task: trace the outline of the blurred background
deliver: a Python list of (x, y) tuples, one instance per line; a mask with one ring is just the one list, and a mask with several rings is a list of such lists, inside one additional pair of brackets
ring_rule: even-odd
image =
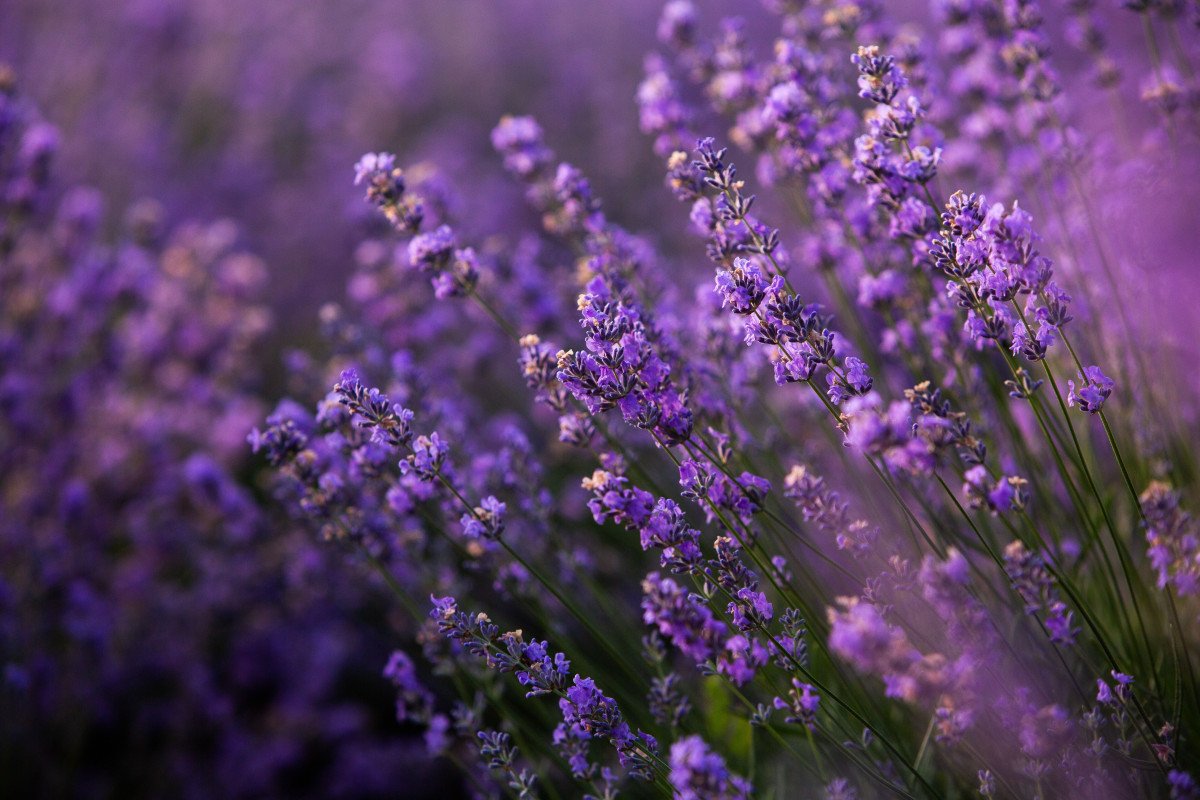
[[(369, 214), (352, 182), (352, 165), (364, 151), (385, 149), (400, 153), (407, 164), (431, 159), (461, 183), (464, 217), (498, 229), (507, 214), (524, 212), (520, 189), (505, 177), (488, 135), (502, 113), (534, 114), (565, 159), (586, 164), (609, 211), (624, 223), (660, 218), (650, 212), (672, 201), (658, 178), (662, 168), (638, 128), (634, 98), (645, 54), (653, 48), (659, 3), (624, 0), (601, 4), (547, 0), (402, 0), (321, 0), (304, 3), (215, 0), (124, 0), (120, 2), (15, 0), (0, 7), (0, 53), (17, 70), (23, 89), (63, 133), (59, 169), (74, 182), (100, 187), (114, 210), (144, 196), (162, 202), (169, 220), (227, 217), (236, 220), (245, 246), (264, 259), (271, 274), (270, 303), (287, 311), (275, 332), (287, 341), (309, 328), (320, 301), (342, 294), (357, 233), (351, 222)], [(704, 6), (715, 15), (729, 11), (734, 3), (718, 2)]]
[[(519, 189), (504, 177), (487, 135), (501, 114), (530, 114), (538, 119), (563, 159), (584, 165), (612, 217), (633, 229), (676, 243), (684, 226), (680, 215), (655, 213), (674, 208), (658, 177), (662, 167), (639, 131), (635, 97), (645, 55), (653, 50), (661, 3), (620, 0), (602, 4), (548, 0), (401, 0), (316, 0), (304, 4), (219, 0), (13, 0), (0, 6), (0, 55), (17, 70), (24, 91), (62, 132), (59, 170), (70, 182), (100, 187), (112, 211), (147, 196), (163, 204), (169, 224), (184, 219), (236, 219), (242, 243), (266, 262), (271, 276), (270, 305), (286, 310), (272, 332), (273, 344), (303, 338), (320, 303), (344, 291), (347, 259), (360, 235), (353, 222), (369, 217), (347, 167), (367, 150), (392, 149), (408, 163), (430, 160), (471, 189), (461, 193), (462, 216), (494, 231), (524, 212)], [(1115, 220), (1143, 238), (1134, 269), (1152, 260), (1167, 270), (1188, 268), (1192, 210), (1168, 199), (1161, 185), (1149, 181)], [(697, 4), (709, 27), (726, 14), (744, 14), (750, 39), (769, 47), (773, 18), (760, 6), (712, 0)], [(1141, 48), (1140, 31), (1109, 10), (1112, 49)], [(1085, 69), (1080, 52), (1061, 43), (1063, 19), (1051, 19), (1050, 34), (1057, 36), (1056, 67)], [(888, 13), (918, 25), (929, 22), (932, 4), (905, 1), (888, 4)], [(1183, 296), (1174, 290), (1154, 299), (1182, 315), (1200, 296), (1190, 280)], [(1112, 121), (1098, 108), (1092, 118), (1075, 119), (1103, 134)], [(1133, 92), (1142, 75), (1124, 79)]]

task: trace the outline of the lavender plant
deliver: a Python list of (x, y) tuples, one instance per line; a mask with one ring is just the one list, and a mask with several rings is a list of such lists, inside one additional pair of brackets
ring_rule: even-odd
[[(225, 223), (165, 233), (151, 205), (136, 205), (117, 245), (105, 243), (95, 193), (55, 190), (50, 165), (59, 139), (0, 78), (0, 308), (0, 464), (4, 464), (0, 628), (7, 751), (39, 765), (34, 778), (0, 763), (13, 790), (123, 792), (147, 737), (167, 740), (150, 793), (414, 795), (390, 770), (446, 768), (441, 794), (522, 798), (1200, 798), (1200, 582), (1194, 369), (1173, 350), (1172, 333), (1195, 339), (1194, 322), (1146, 321), (1144, 292), (1194, 292), (1190, 274), (1149, 265), (1144, 237), (1121, 222), (1139, 197), (1157, 193), (1155, 224), (1166, 226), (1193, 192), (1152, 182), (1197, 173), (1195, 34), (1182, 3), (1071, 4), (1062, 16), (1032, 0), (947, 0), (922, 11), (869, 0), (768, 0), (754, 18), (710, 20), (689, 0), (664, 5), (640, 86), (628, 90), (642, 133), (628, 187), (602, 198), (619, 146), (563, 161), (555, 146), (580, 153), (518, 103), (470, 148), (491, 146), (490, 164), (374, 149), (338, 171), (362, 196), (344, 302), (322, 305), (314, 338), (285, 353), (286, 399), (261, 386), (265, 270)], [(132, 761), (106, 775), (95, 739), (117, 731)], [(259, 647), (293, 658), (286, 676), (256, 677)], [(378, 697), (343, 699), (339, 676), (355, 666)], [(129, 688), (149, 675), (173, 683), (162, 707)], [(245, 709), (262, 686), (277, 694), (261, 718)], [(57, 758), (73, 769), (58, 784), (41, 782)], [(342, 777), (378, 765), (379, 787)], [(499, 166), (512, 180), (501, 189), (485, 177)]]
[[(556, 414), (563, 452), (543, 476), (581, 468), (594, 529), (562, 506), (540, 542), (509, 532), (514, 498), (490, 494), (486, 479), (463, 471), (486, 445), (476, 433), (456, 440), (412, 427), (417, 416), (347, 372), (334, 387), (348, 411), (321, 444), (290, 434), (313, 424), (287, 417), (254, 438), (319, 517), (383, 554), (393, 533), (417, 525), (425, 541), (438, 534), (451, 549), (425, 552), (422, 574), (372, 559), (418, 620), (421, 595), (431, 592), (438, 629), (489, 668), (515, 674), (528, 696), (556, 694), (563, 722), (527, 728), (525, 753), (543, 751), (539, 784), (594, 796), (746, 797), (759, 788), (792, 796), (1189, 796), (1197, 711), (1192, 523), (1180, 503), (1190, 458), (1157, 457), (1141, 447), (1174, 436), (1131, 411), (1117, 412), (1122, 385), (1084, 358), (1111, 357), (1131, 373), (1141, 368), (1129, 344), (1069, 325), (1078, 314), (1103, 315), (1103, 303), (1076, 312), (1067, 282), (1088, 272), (1056, 277), (1052, 244), (1019, 198), (991, 206), (973, 189), (1046, 197), (1037, 189), (1067, 179), (1083, 187), (1078, 146), (1033, 3), (962, 5), (945, 9), (965, 39), (956, 46), (977, 53), (983, 92), (938, 80), (938, 64), (917, 37), (896, 34), (882, 8), (782, 4), (774, 62), (758, 62), (739, 23), (726, 21), (711, 44), (700, 38), (696, 10), (687, 2), (669, 2), (658, 34), (675, 57), (653, 56), (637, 99), (669, 183), (715, 264), (715, 293), (698, 277), (697, 302), (685, 302), (688, 269), (669, 274), (648, 242), (610, 219), (583, 172), (559, 162), (533, 118), (506, 116), (491, 138), (541, 220), (539, 254), (522, 268), (545, 276), (530, 281), (507, 266), (504, 254), (485, 264), (455, 226), (426, 219), (427, 194), (381, 153), (359, 161), (356, 177), (385, 222), (406, 241), (394, 268), (427, 272), (435, 299), (491, 324), (487, 350), (515, 359), (536, 400)], [(502, 634), (488, 615), (457, 610), (465, 594), (475, 605), (500, 590), (470, 573), (517, 569), (524, 578), (515, 623), (541, 629), (556, 623), (565, 651), (597, 653), (593, 665), (577, 665), (518, 631)], [(691, 133), (706, 113), (731, 117), (733, 141), (757, 159), (759, 181), (780, 193), (796, 217), (791, 225), (769, 223), (726, 150)], [(343, 442), (359, 442), (350, 460), (374, 464), (345, 498), (423, 488), (421, 521), (410, 503), (365, 506), (340, 497), (347, 479), (327, 471)], [(538, 308), (563, 307), (578, 292), (579, 329), (537, 313), (519, 298), (519, 287), (539, 282)], [(639, 549), (659, 554), (641, 584), (640, 616), (629, 604), (627, 571)], [(589, 557), (567, 564), (546, 549), (546, 539), (587, 542)], [(484, 731), (515, 792), (531, 786), (508, 765), (510, 752)], [(406, 317), (410, 336), (434, 322), (436, 304)], [(990, 116), (999, 136), (981, 141), (966, 118)], [(712, 106), (691, 106), (680, 78), (694, 80)], [(454, 421), (466, 433), (484, 408), (460, 409)], [(440, 367), (443, 388), (456, 380), (445, 369), (465, 356), (446, 351)], [(595, 739), (613, 744), (605, 766), (587, 745)], [(493, 712), (516, 730), (519, 721), (493, 696)], [(831, 489), (823, 471), (856, 488), (854, 496)], [(1017, 148), (1041, 155), (1006, 169)], [(607, 676), (628, 699), (595, 688)], [(341, 361), (367, 367), (370, 348)], [(556, 351), (542, 336), (583, 344)], [(651, 715), (633, 724), (626, 715), (649, 704)], [(605, 525), (637, 534), (632, 540), (605, 534)], [(554, 264), (574, 262), (575, 285)]]

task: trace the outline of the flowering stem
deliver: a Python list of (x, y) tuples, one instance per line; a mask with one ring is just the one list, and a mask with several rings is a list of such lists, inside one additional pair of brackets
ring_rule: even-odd
[[(776, 579), (773, 568), (765, 565), (753, 539), (735, 529), (722, 513), (718, 506), (705, 494), (703, 499), (724, 527), (750, 556), (760, 571), (776, 591), (788, 602), (807, 610), (807, 605), (793, 592), (789, 593)], [(678, 467), (683, 466), (677, 457), (656, 434), (651, 432), (659, 446)]]
[(504, 332), (508, 336), (515, 341), (519, 341), (520, 337), (515, 328), (489, 303), (482, 296), (477, 289), (472, 289), (467, 293), (471, 298), (476, 301), (479, 305), (496, 323)]
[[(856, 576), (852, 575), (839, 563), (827, 555), (817, 546), (812, 543), (778, 514), (767, 508), (764, 500), (764, 504), (760, 511), (778, 527), (791, 534), (802, 545), (846, 577), (852, 580), (857, 580)], [(696, 447), (709, 463), (718, 469), (736, 485), (740, 487), (736, 478), (724, 463), (706, 445), (702, 437), (696, 437)], [(688, 448), (687, 442), (683, 447)]]
[(866, 729), (871, 730), (882, 744), (901, 765), (905, 767), (932, 797), (941, 797), (921, 774), (917, 768), (904, 757), (896, 746), (874, 726), (869, 723), (863, 715), (824, 685), (802, 664), (784, 648), (772, 634), (764, 628), (763, 632), (775, 646), (795, 667), (797, 671), (823, 695), (830, 698)]
[[(1130, 597), (1148, 659), (1153, 662), (1153, 649), (1150, 643), (1134, 579), (1135, 571), (1132, 566), (1128, 549), (1117, 531), (1090, 471), (1086, 465), (1082, 451), (1067, 409), (1049, 363), (1044, 359), (1042, 363), (1066, 421), (1079, 458), (1083, 475), (1102, 510), (1130, 593)], [(1112, 431), (1102, 409), (1100, 416), (1110, 444), (1138, 513), (1142, 514), (1140, 503)], [(1078, 358), (1073, 349), (1069, 347), (1070, 352), (1078, 365)], [(1063, 341), (1068, 342), (1064, 334)]]
[[(673, 798), (674, 794), (666, 777), (670, 771), (670, 767), (657, 753), (639, 746), (638, 753), (647, 759), (651, 767), (655, 769), (653, 784), (666, 793), (669, 798)], [(473, 640), (486, 649), (491, 650), (504, 659), (508, 654), (492, 642), (482, 638), (477, 638)], [(559, 689), (547, 689), (544, 693), (551, 693), (563, 700), (571, 702), (566, 692)]]
[(918, 750), (914, 760), (914, 768), (919, 769), (932, 734), (937, 716), (936, 711), (930, 718), (930, 719)]
[[(643, 676), (628, 666), (609, 637), (604, 636), (581, 610), (524, 558), (501, 537), (496, 540), (509, 555), (550, 592), (584, 627), (630, 678), (640, 685), (644, 683)], [(436, 473), (440, 481), (474, 518), (481, 519), (475, 509), (449, 480), (440, 471)]]
[[(920, 774), (904, 758), (898, 749), (879, 729), (867, 722), (863, 715), (831, 689), (820, 682), (807, 667), (786, 648), (762, 622), (756, 622), (755, 626), (784, 658), (792, 664), (794, 670), (821, 693), (822, 697), (828, 697), (866, 729), (870, 730), (895, 759), (909, 770), (914, 776), (934, 797), (939, 796)], [(884, 785), (906, 797), (912, 797), (908, 793), (900, 790), (885, 780)], [(716, 588), (732, 600), (733, 596), (724, 587), (717, 584)], [(852, 735), (849, 730), (844, 730), (845, 735)], [(714, 607), (718, 614), (720, 610)]]
[[(864, 764), (851, 753), (845, 753), (871, 780), (880, 783), (884, 788), (909, 800), (913, 800), (913, 796), (905, 790), (890, 782), (887, 777), (880, 774), (877, 765)], [(691, 576), (692, 582), (696, 587), (696, 594), (701, 596), (708, 605), (712, 609), (714, 614), (720, 618), (724, 615), (718, 603), (714, 602), (713, 597), (708, 594), (704, 591), (701, 583), (695, 575)], [(733, 692), (737, 694), (752, 712), (756, 712), (757, 708), (745, 694), (739, 691), (737, 687), (726, 675), (716, 672), (723, 679), (727, 682)], [(840, 728), (841, 734), (853, 740), (854, 733), (852, 729), (848, 727), (846, 722), (830, 715), (830, 719)], [(778, 642), (770, 632), (766, 626), (760, 624), (756, 626), (760, 632), (764, 634), (782, 654), (787, 655), (787, 651), (782, 650), (782, 644)], [(735, 598), (726, 589), (719, 584), (715, 584), (715, 589), (732, 601)], [(777, 696), (783, 696), (786, 692), (777, 686), (768, 686), (768, 690)], [(821, 765), (821, 760), (817, 753), (815, 742), (812, 740), (810, 732), (809, 737), (810, 744), (814, 750), (818, 765)], [(841, 742), (835, 739), (826, 732), (822, 732), (829, 736), (829, 741), (836, 746), (840, 747)], [(832, 692), (826, 688), (822, 687), (822, 692), (833, 699), (837, 699)], [(876, 711), (881, 712), (882, 710), (876, 706)], [(793, 658), (789, 658), (794, 663), (798, 663)], [(788, 750), (795, 752), (789, 745)], [(885, 740), (880, 734), (880, 741)], [(811, 681), (815, 686), (817, 681)], [(779, 734), (775, 733), (777, 739)], [(839, 704), (843, 705), (839, 699)]]
[(1176, 722), (1175, 739), (1175, 748), (1178, 749), (1182, 701), (1182, 681), (1180, 676), (1179, 659), (1179, 651), (1182, 651), (1183, 663), (1187, 671), (1182, 673), (1187, 676), (1187, 681), (1193, 701), (1200, 697), (1187, 644), (1183, 637), (1183, 628), (1179, 617), (1175, 599), (1172, 593), (1168, 589), (1167, 596), (1168, 602), (1172, 617), (1172, 628), (1178, 643), (1173, 642), (1174, 657), (1176, 661), (1176, 671), (1177, 675), (1175, 708), (1173, 718)]
[[(420, 611), (398, 583), (384, 564), (364, 546), (360, 544), (359, 549), (362, 554), (387, 585), (393, 595), (418, 623), (425, 618), (425, 614)], [(502, 698), (485, 685), (485, 693), (492, 705), (496, 707), (505, 719), (515, 719), (516, 715), (507, 710)], [(482, 786), (473, 772), (452, 752), (447, 751), (446, 755), (482, 790)], [(533, 752), (522, 739), (519, 725), (512, 727), (518, 746), (526, 753)], [(469, 694), (456, 674), (453, 681), (464, 703), (469, 700)], [(542, 780), (542, 785), (546, 787), (553, 797), (557, 797), (558, 793), (551, 782)]]
[(566, 608), (581, 622), (591, 635), (603, 648), (621, 667), (629, 677), (633, 678), (635, 682), (644, 683), (644, 678), (638, 673), (627, 665), (609, 637), (603, 635), (582, 611), (513, 548), (501, 538), (499, 544), (524, 568), (528, 571)]
[(1134, 508), (1141, 519), (1145, 522), (1145, 517), (1138, 494), (1134, 485), (1112, 428), (1104, 411), (1101, 409), (1098, 414), (1100, 418), (1110, 446), (1123, 478), (1125, 485), (1129, 492), (1132, 499)]

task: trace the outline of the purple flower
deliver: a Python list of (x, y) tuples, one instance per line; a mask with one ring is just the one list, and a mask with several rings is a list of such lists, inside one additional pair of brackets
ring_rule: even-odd
[[(699, 193), (699, 178), (691, 168), (685, 153), (678, 152), (696, 139), (689, 126), (695, 113), (684, 101), (665, 61), (654, 53), (645, 58), (644, 67), (645, 76), (637, 90), (640, 127), (643, 132), (655, 136), (654, 151), (663, 157), (676, 153), (667, 182), (678, 198), (685, 200), (693, 198)], [(664, 22), (669, 7), (664, 8)]]
[(1094, 414), (1100, 412), (1105, 402), (1111, 394), (1114, 386), (1114, 381), (1103, 374), (1099, 367), (1095, 365), (1084, 367), (1081, 375), (1076, 375), (1081, 384), (1077, 387), (1075, 381), (1068, 380), (1068, 391), (1067, 400), (1068, 404), (1076, 406), (1083, 411)]
[(653, 547), (662, 550), (661, 562), (662, 567), (674, 573), (695, 572), (699, 567), (702, 557), (699, 545), (699, 531), (688, 525), (682, 510), (675, 502), (661, 497), (656, 503), (654, 510), (640, 529), (640, 540), (643, 551)]
[(678, 740), (671, 746), (669, 759), (670, 767), (670, 781), (678, 800), (747, 800), (753, 789), (748, 782), (730, 772), (721, 756), (711, 751), (702, 738), (693, 735)]
[(726, 640), (723, 651), (717, 659), (717, 673), (724, 675), (737, 686), (742, 686), (754, 679), (759, 669), (767, 664), (769, 654), (767, 649), (756, 637), (736, 634)]
[(864, 307), (873, 308), (883, 308), (891, 305), (903, 296), (907, 290), (907, 280), (903, 275), (896, 271), (888, 269), (881, 272), (877, 275), (866, 274), (862, 276), (859, 282), (858, 303)]
[(412, 474), (425, 482), (433, 482), (441, 473), (448, 454), (448, 448), (436, 431), (427, 436), (419, 436), (412, 443), (412, 452), (404, 459), (400, 461), (400, 471), (402, 475)]
[(714, 618), (709, 608), (697, 597), (688, 593), (672, 579), (663, 577), (656, 573), (650, 573), (643, 582), (643, 619), (645, 624), (654, 626), (662, 636), (682, 653), (699, 665), (715, 656), (726, 633), (726, 626)]
[(536, 174), (546, 167), (552, 159), (552, 154), (544, 144), (542, 130), (536, 121), (531, 117), (504, 116), (492, 132), (491, 137), (493, 145), (504, 157), (505, 167), (523, 178)]
[(657, 35), (659, 41), (678, 49), (689, 47), (693, 44), (696, 35), (697, 15), (694, 5), (690, 0), (671, 0), (664, 5), (658, 24)]
[(679, 469), (680, 478), (679, 483), (683, 490), (683, 496), (699, 499), (707, 497), (715, 479), (713, 472), (706, 466), (690, 458), (681, 462)]
[(933, 449), (929, 442), (912, 435), (911, 411), (909, 405), (901, 401), (895, 401), (883, 410), (881, 398), (875, 392), (849, 398), (844, 406), (844, 413), (847, 420), (846, 442), (848, 446), (861, 450), (869, 456), (879, 457), (893, 469), (920, 474), (930, 471), (934, 467)]
[(895, 59), (891, 56), (881, 54), (877, 46), (861, 47), (851, 57), (851, 61), (859, 70), (859, 96), (878, 104), (890, 105), (901, 89), (907, 85), (907, 81), (903, 74), (895, 65)]
[(375, 206), (397, 230), (410, 234), (415, 233), (420, 229), (424, 216), (424, 208), (421, 199), (410, 192), (402, 171), (395, 166), (395, 155), (384, 152), (364, 154), (355, 165), (355, 185), (366, 184), (366, 199)]
[(788, 693), (788, 700), (781, 697), (775, 697), (773, 701), (775, 708), (788, 711), (788, 716), (784, 718), (787, 723), (802, 725), (810, 730), (815, 730), (816, 724), (816, 714), (820, 705), (820, 698), (812, 685), (804, 682), (797, 678), (792, 678), (792, 688)]
[(355, 185), (359, 185), (365, 180), (370, 181), (381, 175), (385, 176), (389, 175), (395, 167), (395, 157), (392, 153), (381, 152), (364, 154), (355, 165)]
[(402, 651), (398, 650), (392, 653), (383, 672), (384, 677), (391, 682), (396, 691), (396, 717), (399, 722), (427, 722), (430, 718), (434, 700), (433, 696), (417, 677), (415, 665), (410, 657)]
[(835, 778), (830, 783), (825, 786), (824, 795), (824, 800), (859, 800), (859, 795), (852, 785), (845, 778)]
[(1157, 574), (1158, 589), (1173, 587), (1180, 597), (1184, 597), (1200, 593), (1200, 534), (1191, 515), (1181, 507), (1179, 493), (1163, 482), (1155, 481), (1140, 495), (1140, 503), (1145, 522), (1149, 559)]
[(1011, 510), (1024, 508), (1028, 500), (1027, 481), (1017, 476), (1001, 477), (993, 481), (987, 467), (982, 464), (977, 464), (964, 472), (963, 494), (966, 498), (968, 506), (975, 508), (986, 507), (992, 514), (1000, 514)]
[(744, 259), (735, 259), (733, 270), (718, 270), (715, 280), (716, 291), (722, 298), (722, 307), (728, 306), (735, 313), (745, 315), (754, 313), (765, 296), (769, 281), (756, 264)]
[(744, 586), (736, 591), (734, 600), (729, 603), (727, 610), (736, 628), (744, 632), (762, 627), (773, 615), (773, 607), (767, 598), (765, 594), (748, 586)]
[(902, 664), (911, 660), (911, 649), (903, 632), (887, 624), (873, 604), (861, 602), (856, 599), (843, 599), (841, 611), (830, 610), (831, 631), (829, 637), (830, 649), (853, 664), (862, 671), (872, 671), (881, 666), (886, 668), (897, 662)]
[(654, 508), (654, 497), (638, 487), (631, 485), (626, 477), (603, 470), (597, 470), (588, 478), (583, 478), (582, 487), (594, 495), (588, 502), (588, 506), (597, 524), (602, 524), (609, 519), (627, 528), (636, 529), (645, 524)]
[(1170, 789), (1170, 800), (1195, 800), (1200, 797), (1200, 786), (1190, 774), (1182, 770), (1172, 769), (1168, 775), (1168, 782)]
[(850, 398), (866, 394), (872, 387), (873, 381), (869, 373), (866, 363), (854, 356), (847, 356), (843, 362), (843, 375), (831, 373), (825, 377), (829, 386), (829, 400), (836, 405), (840, 405)]
[(1058, 596), (1053, 577), (1040, 556), (1029, 550), (1019, 541), (1014, 541), (1005, 548), (1004, 555), (1005, 570), (1015, 589), (1024, 601), (1026, 614), (1040, 615), (1052, 642), (1069, 646), (1074, 644), (1080, 629), (1074, 625), (1073, 614)]
[(460, 521), (462, 525), (464, 536), (470, 539), (485, 539), (494, 540), (499, 538), (505, 529), (505, 520), (506, 504), (497, 500), (494, 496), (487, 496), (471, 512), (462, 516)]
[(410, 241), (408, 247), (409, 260), (412, 267), (421, 271), (428, 271), (439, 273), (447, 267), (456, 245), (453, 231), (447, 225), (442, 225), (432, 232), (419, 234)]

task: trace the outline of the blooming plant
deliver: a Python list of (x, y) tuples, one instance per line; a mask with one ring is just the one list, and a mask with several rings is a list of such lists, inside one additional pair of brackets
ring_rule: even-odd
[[(0, 571), (0, 653), (37, 653), (41, 640), (70, 641), (69, 654), (40, 665), (10, 657), (9, 684), (74, 688), (31, 672), (123, 650), (106, 641), (140, 618), (99, 599), (184, 560), (180, 606), (146, 589), (169, 610), (252, 602), (285, 637), (335, 624), (309, 588), (285, 604), (249, 600), (240, 573), (214, 601), (216, 575), (244, 551), (353, 607), (374, 609), (373, 630), (395, 646), (377, 665), (401, 731), (471, 796), (529, 798), (1200, 797), (1200, 532), (1195, 396), (1160, 327), (1141, 328), (1127, 301), (1137, 249), (1112, 220), (1113, 173), (1194, 169), (1200, 158), (1196, 30), (1181, 3), (1127, 2), (1110, 13), (1079, 1), (1058, 21), (1034, 0), (944, 0), (916, 25), (882, 2), (768, 0), (761, 20), (707, 23), (691, 0), (669, 0), (636, 99), (641, 127), (666, 179), (652, 181), (693, 239), (673, 247), (667, 219), (623, 222), (580, 166), (561, 160), (533, 116), (502, 116), (489, 142), (529, 208), (496, 231), (455, 190), (472, 179), (376, 151), (345, 167), (371, 215), (348, 282), (348, 303), (321, 308), (322, 344), (287, 355), (291, 396), (265, 414), (249, 360), (269, 321), (256, 302), (262, 266), (234, 252), (226, 228), (187, 229), (163, 244), (145, 207), (132, 217), (129, 243), (110, 251), (95, 244), (93, 196), (77, 191), (51, 206), (45, 184), (55, 134), (7, 93), (0, 128), (3, 436), (18, 512), (0, 524), (0, 553), (33, 536), (47, 576)], [(56, 612), (39, 631), (11, 596), (41, 583)], [(248, 428), (256, 469), (240, 469), (235, 447), (206, 434)], [(1109, 44), (1100, 27), (1107, 18), (1142, 25), (1146, 40)], [(358, 719), (344, 729), (395, 765), (378, 729)], [(352, 660), (357, 627), (310, 645)], [(83, 366), (42, 379), (33, 364), (67, 352)], [(188, 527), (159, 550), (144, 544), (155, 524)], [(95, 550), (122, 567), (89, 578), (80, 562)], [(191, 687), (192, 695), (237, 707), (236, 690)], [(320, 715), (330, 695), (316, 678), (305, 713)], [(140, 662), (124, 655), (107, 664), (118, 682)], [(219, 556), (192, 541), (210, 537), (236, 552)], [(94, 430), (91, 415), (117, 421), (122, 433)], [(275, 732), (260, 737), (296, 748), (303, 737)], [(69, 349), (81, 337), (95, 340), (96, 355)], [(177, 660), (205, 646), (192, 631)], [(237, 743), (239, 726), (222, 718), (220, 734)]]

